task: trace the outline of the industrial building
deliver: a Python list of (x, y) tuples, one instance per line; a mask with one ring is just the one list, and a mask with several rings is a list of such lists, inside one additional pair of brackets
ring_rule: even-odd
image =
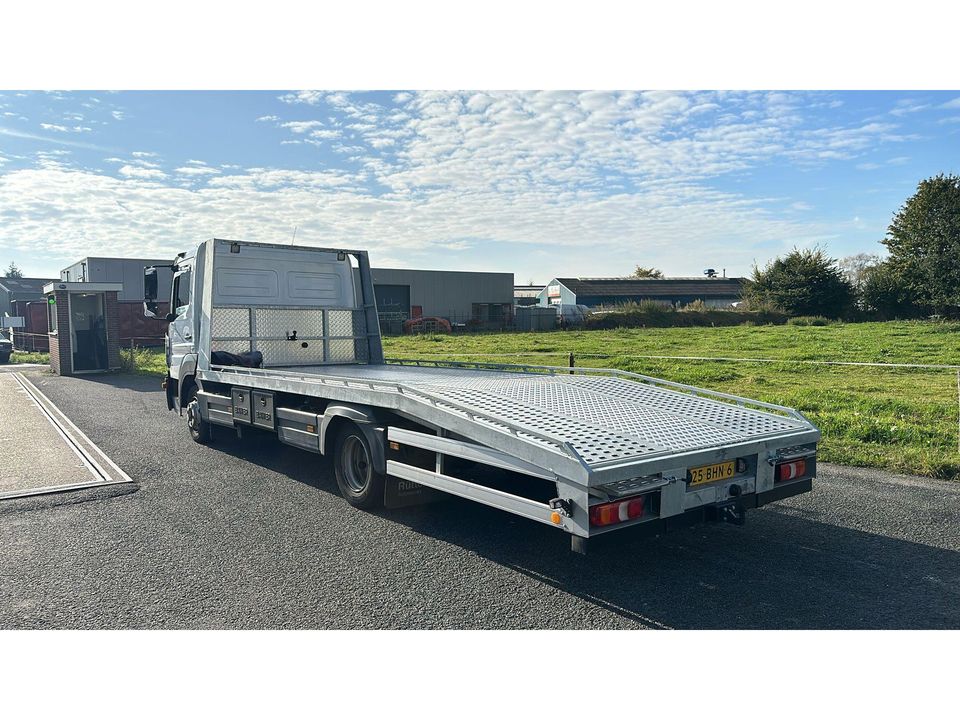
[[(418, 318), (444, 318), (454, 327), (482, 329), (497, 329), (511, 325), (513, 317), (513, 273), (372, 268), (375, 290), (383, 332), (401, 334), (407, 321)], [(169, 297), (173, 272), (162, 267), (170, 264), (171, 260), (87, 257), (61, 270), (61, 282), (122, 283), (122, 289), (118, 292), (119, 331), (122, 343), (136, 337), (137, 344), (146, 344), (150, 338), (162, 341), (166, 326), (164, 322), (143, 317), (143, 269), (149, 266), (158, 266), (158, 298)]]
[(709, 307), (728, 307), (741, 299), (744, 278), (697, 277), (690, 278), (647, 279), (629, 278), (553, 278), (538, 295), (538, 304), (542, 306), (558, 305), (611, 306), (632, 302), (653, 301), (680, 307), (699, 300)]
[(18, 301), (23, 302), (40, 301), (44, 300), (43, 289), (44, 285), (54, 281), (54, 279), (18, 278), (0, 277), (0, 316), (7, 315), (17, 315), (13, 311), (13, 303)]
[(545, 286), (543, 285), (514, 285), (514, 306), (519, 307), (538, 305), (539, 301), (539, 296)]
[(43, 292), (43, 286), (54, 279), (25, 278), (12, 278), (0, 277), (0, 317), (7, 316), (23, 318), (23, 325), (11, 329), (14, 347), (21, 350), (45, 352), (48, 348), (46, 302)]
[(453, 326), (475, 329), (499, 329), (512, 325), (514, 277), (512, 273), (372, 268), (377, 305), (383, 333), (400, 333), (404, 322), (411, 319), (435, 317), (447, 319)]

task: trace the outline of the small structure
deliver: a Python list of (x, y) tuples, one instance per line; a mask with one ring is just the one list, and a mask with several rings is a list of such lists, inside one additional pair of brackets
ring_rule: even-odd
[(60, 282), (119, 283), (123, 286), (118, 295), (119, 322), (121, 341), (124, 346), (132, 339), (139, 345), (162, 345), (166, 334), (167, 325), (164, 321), (145, 317), (143, 310), (144, 267), (157, 266), (158, 292), (162, 315), (170, 310), (166, 303), (170, 296), (173, 274), (170, 268), (171, 259), (87, 257), (61, 270)]
[(556, 329), (558, 325), (558, 315), (556, 309), (552, 307), (530, 306), (517, 306), (515, 313), (515, 323), (516, 329), (523, 331), (543, 331)]
[(71, 375), (116, 370), (120, 368), (118, 296), (122, 289), (122, 283), (74, 282), (51, 282), (42, 288), (48, 304), (48, 331), (51, 369), (58, 375)]

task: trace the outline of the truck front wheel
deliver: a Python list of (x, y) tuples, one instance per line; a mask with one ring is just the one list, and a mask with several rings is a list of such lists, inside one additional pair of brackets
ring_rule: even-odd
[(208, 444), (211, 440), (211, 432), (209, 423), (202, 419), (199, 410), (199, 402), (196, 396), (198, 388), (194, 387), (189, 392), (186, 410), (188, 428), (192, 439), (196, 442), (202, 444)]
[(362, 431), (353, 424), (338, 434), (334, 454), (334, 466), (337, 483), (342, 495), (352, 506), (368, 510), (378, 507), (383, 504), (385, 476), (374, 469), (369, 442)]

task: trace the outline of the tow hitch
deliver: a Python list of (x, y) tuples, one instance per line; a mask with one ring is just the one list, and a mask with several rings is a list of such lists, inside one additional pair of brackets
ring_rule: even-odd
[(728, 522), (740, 526), (745, 525), (746, 513), (745, 507), (739, 499), (732, 499), (707, 508), (706, 516), (708, 520), (716, 522)]

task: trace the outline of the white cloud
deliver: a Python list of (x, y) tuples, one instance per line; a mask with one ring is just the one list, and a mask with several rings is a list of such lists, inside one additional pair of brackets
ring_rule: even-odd
[(957, 97), (938, 106), (943, 109), (960, 109), (960, 97)]
[(143, 151), (134, 151), (130, 154), (134, 157), (139, 158), (149, 158), (158, 157), (157, 153), (153, 152)]
[(141, 179), (160, 180), (165, 179), (166, 175), (162, 170), (132, 165), (125, 165), (119, 168), (118, 173), (124, 177)]
[(267, 115), (256, 118), (255, 122), (276, 122), (280, 120), (279, 116), (273, 115)]
[(220, 174), (220, 170), (210, 167), (193, 165), (177, 168), (176, 167), (175, 172), (180, 175), (196, 177), (200, 176), (215, 175)]
[(66, 126), (58, 124), (45, 123), (41, 123), (40, 127), (47, 130), (64, 133), (77, 133), (90, 132), (91, 128), (83, 126)]
[(323, 127), (324, 123), (316, 120), (311, 120), (309, 121), (293, 121), (282, 123), (281, 126), (288, 129), (295, 134), (303, 134), (315, 129)]
[[(699, 260), (745, 271), (755, 258), (839, 236), (838, 229), (807, 219), (807, 203), (716, 191), (714, 179), (768, 165), (808, 167), (877, 158), (881, 146), (906, 140), (894, 119), (822, 124), (802, 94), (688, 92), (422, 92), (379, 105), (345, 93), (301, 92), (283, 96), (284, 102), (308, 105), (323, 119), (282, 122), (290, 133), (282, 143), (323, 145), (344, 157), (347, 170), (299, 170), (221, 166), (228, 175), (193, 159), (166, 175), (146, 152), (133, 152), (131, 160), (106, 159), (121, 165), (117, 177), (58, 166), (19, 170), (0, 176), (0, 207), (10, 208), (2, 242), (42, 243), (52, 222), (70, 238), (69, 255), (88, 253), (104, 242), (118, 243), (117, 254), (182, 250), (186, 239), (218, 234), (268, 241), (289, 238), (292, 226), (299, 226), (298, 241), (308, 244), (370, 246), (378, 256), (401, 257), (433, 253), (499, 246), (524, 249), (512, 269), (529, 275), (525, 262), (559, 271), (571, 262), (596, 275), (632, 267), (639, 252), (651, 263), (680, 270)], [(132, 210), (116, 215), (114, 197)], [(277, 116), (262, 116), (261, 121), (280, 122)], [(872, 169), (876, 163), (860, 162), (860, 169)]]
[(111, 113), (112, 117), (117, 120), (122, 120), (126, 119), (126, 115), (124, 111), (118, 110), (113, 110)]
[(300, 103), (312, 105), (318, 105), (323, 99), (325, 94), (321, 91), (309, 90), (306, 90), (284, 95), (279, 98), (282, 101), (289, 104), (296, 104)]

